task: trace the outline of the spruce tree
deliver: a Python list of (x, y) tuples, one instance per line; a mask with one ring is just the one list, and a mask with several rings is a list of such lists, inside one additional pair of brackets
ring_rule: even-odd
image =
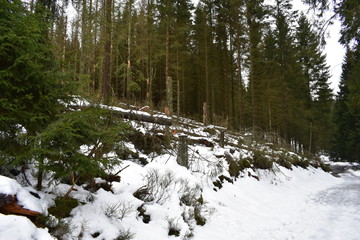
[(13, 0), (9, 1), (1, 1), (0, 14), (0, 91), (0, 146), (1, 164), (4, 166), (14, 165), (16, 166), (21, 165), (32, 160), (30, 152), (30, 139), (40, 133), (55, 117), (64, 107), (59, 101), (67, 99), (64, 89), (65, 78), (57, 69), (52, 55), (52, 51), (48, 43), (47, 35), (44, 34), (47, 30), (48, 25), (44, 24), (42, 15), (29, 12), (23, 3), (19, 0)]
[(308, 112), (307, 116), (308, 126), (306, 130), (309, 134), (309, 150), (315, 152), (322, 150), (328, 150), (332, 128), (331, 117), (332, 94), (328, 82), (330, 77), (329, 68), (326, 63), (326, 56), (322, 53), (323, 47), (320, 41), (321, 37), (314, 29), (303, 13), (299, 19), (296, 31), (296, 37), (297, 57), (301, 67), (304, 77), (306, 90), (305, 101), (305, 105)]

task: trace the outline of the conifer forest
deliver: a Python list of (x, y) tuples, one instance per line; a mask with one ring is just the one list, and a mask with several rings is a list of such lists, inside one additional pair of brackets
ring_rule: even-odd
[[(144, 106), (173, 115), (188, 117), (209, 124), (221, 125), (233, 131), (275, 136), (289, 144), (298, 151), (312, 153), (327, 153), (335, 160), (360, 161), (360, 0), (303, 0), (309, 8), (309, 15), (293, 10), (292, 0), (275, 0), (271, 4), (263, 0), (201, 0), (196, 3), (190, 0), (5, 0), (0, 0), (0, 163), (5, 164), (21, 165), (30, 156), (39, 158), (38, 163), (41, 169), (43, 158), (61, 158), (54, 149), (68, 150), (101, 137), (110, 144), (122, 137), (111, 133), (129, 131), (123, 123), (109, 121), (104, 113), (93, 110), (67, 113), (63, 103), (70, 101), (72, 96), (82, 96), (95, 102), (115, 105), (120, 102), (140, 106)], [(338, 92), (334, 94), (329, 85), (331, 74), (324, 50), (328, 25), (337, 18), (341, 23), (341, 35), (340, 42), (346, 50)], [(68, 154), (69, 161), (76, 158), (81, 166), (82, 157)], [(49, 165), (50, 169), (61, 173), (58, 165)], [(71, 13), (67, 10), (70, 3), (76, 11)], [(92, 166), (88, 166), (77, 170), (86, 172)], [(331, 17), (325, 17), (325, 11), (332, 11)]]

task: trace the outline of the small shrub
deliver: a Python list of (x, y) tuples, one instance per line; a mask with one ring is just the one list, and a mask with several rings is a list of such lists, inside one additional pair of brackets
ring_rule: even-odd
[(292, 170), (292, 165), (286, 158), (280, 157), (279, 157), (276, 162), (281, 166), (282, 166), (288, 169)]
[(262, 169), (272, 169), (273, 162), (259, 152), (255, 151), (253, 155), (253, 165), (255, 168)]
[(251, 162), (250, 164), (249, 158), (245, 158), (243, 159), (242, 159), (238, 161), (239, 171), (243, 171), (247, 168), (250, 168), (251, 166)]
[(163, 146), (162, 141), (159, 137), (159, 136), (148, 133), (144, 134), (138, 131), (134, 131), (130, 137), (130, 139), (133, 143), (137, 149), (141, 150), (144, 154), (149, 154), (153, 152), (155, 152), (158, 154), (160, 154), (162, 150)]
[(119, 203), (111, 204), (107, 205), (105, 209), (104, 210), (106, 216), (111, 219), (117, 219), (122, 220), (127, 216), (133, 211), (133, 207), (131, 204), (124, 202), (117, 202)]
[(204, 226), (206, 224), (206, 220), (201, 214), (201, 208), (199, 207), (195, 207), (194, 210), (194, 218), (196, 222), (197, 225)]
[(174, 182), (174, 175), (171, 171), (167, 171), (163, 174), (160, 174), (159, 170), (155, 169), (150, 169), (144, 178), (146, 183), (146, 185), (138, 189), (133, 195), (137, 198), (146, 202), (156, 201), (156, 203), (162, 204), (166, 202), (170, 197), (168, 189)]
[(310, 164), (309, 160), (302, 159), (295, 156), (293, 158), (293, 164), (297, 166), (299, 166), (305, 169), (307, 169), (307, 166), (308, 168)]
[(229, 165), (229, 172), (230, 176), (235, 177), (235, 178), (239, 176), (240, 170), (240, 168), (237, 161), (235, 161), (235, 160), (231, 154), (227, 152), (225, 152), (225, 158), (227, 162)]
[(147, 224), (148, 223), (150, 222), (151, 218), (151, 216), (147, 214), (145, 214), (146, 210), (145, 206), (144, 205), (143, 203), (141, 206), (137, 208), (138, 214), (138, 216), (142, 218), (143, 222)]
[(331, 172), (332, 170), (329, 165), (325, 164), (321, 162), (320, 164), (319, 164), (321, 169), (326, 172)]
[(135, 236), (135, 234), (134, 233), (129, 230), (131, 229), (123, 230), (124, 229), (120, 230), (119, 236), (114, 240), (130, 240), (134, 238)]
[(199, 197), (200, 195), (201, 197), (201, 188), (199, 185), (191, 186), (191, 185), (187, 179), (180, 179), (178, 182), (179, 185), (180, 183), (180, 190), (179, 188), (180, 196), (180, 202), (185, 205), (188, 206), (195, 206)]
[(175, 218), (171, 218), (167, 217), (166, 219), (168, 223), (168, 235), (171, 236), (176, 236), (176, 237), (180, 236), (180, 229), (177, 223), (176, 221), (175, 223)]
[(42, 216), (37, 217), (35, 224), (38, 227), (44, 228), (48, 228), (50, 234), (58, 239), (68, 239), (69, 236), (71, 236), (72, 228), (71, 230), (70, 224), (66, 221), (62, 219), (58, 219), (52, 216), (46, 216), (40, 215)]
[(60, 219), (69, 217), (72, 210), (73, 209), (79, 205), (79, 203), (76, 199), (70, 198), (58, 198), (56, 199), (55, 200), (55, 206), (52, 207), (48, 209), (48, 212), (55, 217)]
[(224, 183), (224, 181), (226, 181), (230, 183), (233, 183), (233, 180), (230, 178), (223, 175), (222, 175), (218, 177), (220, 178), (218, 179), (222, 182), (220, 183)]
[(222, 184), (220, 180), (217, 180), (213, 182), (214, 186), (218, 188), (219, 189), (223, 188), (222, 187)]

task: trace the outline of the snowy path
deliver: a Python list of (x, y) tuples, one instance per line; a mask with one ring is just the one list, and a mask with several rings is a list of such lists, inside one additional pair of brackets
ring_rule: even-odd
[(358, 177), (346, 174), (341, 176), (344, 182), (335, 186), (322, 191), (312, 196), (307, 203), (309, 207), (299, 216), (304, 220), (304, 225), (298, 224), (299, 229), (303, 229), (305, 232), (305, 236), (298, 239), (309, 239), (356, 240), (360, 240), (360, 178)]
[[(248, 182), (235, 184), (222, 192), (226, 195), (218, 201), (217, 209), (223, 208), (214, 214), (206, 227), (197, 231), (195, 235), (196, 240), (228, 239), (237, 240), (257, 239), (276, 240), (360, 240), (360, 176), (345, 174), (338, 178), (325, 175), (313, 177), (300, 174), (289, 181), (278, 184), (271, 183), (265, 186), (256, 182), (252, 183)], [(236, 194), (229, 193), (237, 190)]]

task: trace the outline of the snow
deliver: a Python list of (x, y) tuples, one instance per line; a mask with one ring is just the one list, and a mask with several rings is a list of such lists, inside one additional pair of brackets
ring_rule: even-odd
[(50, 235), (46, 229), (37, 228), (30, 220), (24, 217), (10, 215), (6, 215), (0, 214), (0, 240), (23, 240), (28, 239), (47, 240), (51, 240), (55, 239)]
[(44, 211), (39, 200), (33, 196), (26, 190), (22, 188), (18, 182), (12, 179), (0, 175), (0, 193), (10, 195), (16, 195), (18, 201), (20, 205), (27, 209), (43, 213)]
[[(293, 158), (299, 155), (280, 148), (274, 150), (266, 144), (252, 143), (251, 148), (242, 144), (242, 149), (238, 148), (238, 140), (241, 136), (226, 134), (225, 148), (217, 144), (221, 127), (205, 126), (190, 119), (178, 118), (186, 127), (173, 126), (167, 131), (172, 131), (174, 140), (184, 133), (194, 140), (204, 138), (215, 145), (211, 148), (200, 144), (189, 145), (189, 169), (176, 164), (176, 142), (171, 142), (172, 149), (166, 149), (159, 155), (155, 153), (145, 154), (138, 150), (132, 142), (123, 143), (126, 148), (141, 158), (147, 159), (149, 163), (143, 167), (137, 159), (122, 159), (121, 164), (111, 169), (112, 173), (120, 172), (121, 181), (112, 183), (112, 191), (106, 191), (101, 188), (95, 192), (89, 192), (84, 185), (76, 185), (70, 196), (81, 203), (71, 211), (70, 216), (62, 220), (70, 225), (70, 232), (62, 239), (98, 239), (111, 240), (127, 234), (132, 235), (134, 240), (166, 240), (170, 239), (219, 240), (285, 239), (306, 240), (351, 240), (360, 239), (360, 172), (355, 165), (348, 163), (330, 163), (345, 171), (339, 173), (337, 177), (312, 167), (305, 169), (293, 166), (292, 171), (275, 164), (272, 170), (245, 169), (236, 180), (228, 172), (229, 164), (224, 157), (228, 155), (237, 160), (253, 156), (252, 148), (262, 151), (265, 156), (283, 155)], [(0, 193), (16, 195), (20, 204), (26, 208), (48, 215), (48, 208), (54, 204), (54, 199), (63, 196), (71, 188), (68, 184), (51, 181), (51, 177), (44, 176), (44, 192), (36, 191), (18, 176), (16, 180), (0, 175)], [(11, 239), (53, 239), (47, 228), (38, 228), (25, 217), (0, 214), (0, 240)], [(155, 124), (129, 121), (132, 126), (142, 133), (151, 133), (152, 129), (165, 129)], [(146, 185), (148, 189), (148, 199), (137, 199), (133, 194)], [(37, 181), (34, 177), (35, 170), (30, 168), (26, 173), (33, 187)], [(206, 219), (205, 225), (201, 226), (196, 224), (195, 213)], [(180, 231), (178, 237), (168, 235), (170, 226)], [(145, 223), (139, 209), (146, 215), (150, 215), (150, 222)], [(234, 182), (222, 181), (221, 186), (215, 185), (214, 181), (220, 182), (219, 176)], [(322, 156), (322, 161), (330, 165), (328, 157)], [(87, 153), (89, 146), (83, 145), (81, 150)], [(29, 192), (36, 192), (41, 198), (36, 198)], [(97, 184), (105, 181), (100, 178), (95, 178)], [(78, 104), (89, 104), (78, 99)]]
[[(122, 182), (113, 184), (113, 193), (100, 189), (93, 196), (93, 200), (74, 209), (70, 220), (73, 224), (72, 236), (76, 238), (86, 229), (82, 234), (83, 239), (93, 239), (92, 234), (99, 233), (99, 239), (115, 239), (122, 232), (129, 230), (134, 233), (134, 240), (147, 240), (178, 239), (173, 236), (168, 236), (168, 228), (170, 221), (180, 229), (181, 236), (185, 236), (193, 229), (194, 240), (211, 239), (223, 240), (258, 239), (330, 239), (335, 240), (360, 239), (360, 218), (357, 214), (360, 210), (360, 175), (358, 171), (352, 170), (338, 178), (315, 168), (306, 169), (294, 167), (292, 171), (278, 166), (275, 172), (263, 170), (248, 171), (260, 177), (260, 181), (245, 174), (232, 184), (225, 182), (222, 188), (214, 191), (212, 186), (205, 178), (199, 178), (196, 174), (177, 164), (173, 157), (161, 156), (144, 167), (129, 161), (122, 163), (130, 166), (121, 173)], [(172, 172), (173, 184), (167, 189), (168, 199), (163, 203), (152, 202), (145, 205), (146, 213), (152, 217), (149, 224), (143, 223), (136, 210), (144, 202), (133, 197), (132, 193), (145, 184), (145, 174), (152, 169), (156, 169), (161, 173)], [(6, 215), (0, 214), (0, 239), (53, 239), (46, 229), (37, 228), (25, 217)], [(202, 196), (205, 202), (202, 214), (208, 220), (204, 226), (189, 226), (181, 216), (186, 210), (187, 206), (180, 206), (181, 185), (179, 179), (183, 180), (191, 187), (202, 187)], [(31, 195), (14, 180), (0, 176), (0, 193), (16, 194), (23, 205), (33, 210), (39, 210), (40, 206), (39, 200)], [(86, 201), (89, 193), (79, 187), (79, 191), (75, 192), (73, 197)], [(128, 208), (127, 212), (119, 219), (119, 212), (112, 215), (110, 209), (118, 205), (117, 211)]]

